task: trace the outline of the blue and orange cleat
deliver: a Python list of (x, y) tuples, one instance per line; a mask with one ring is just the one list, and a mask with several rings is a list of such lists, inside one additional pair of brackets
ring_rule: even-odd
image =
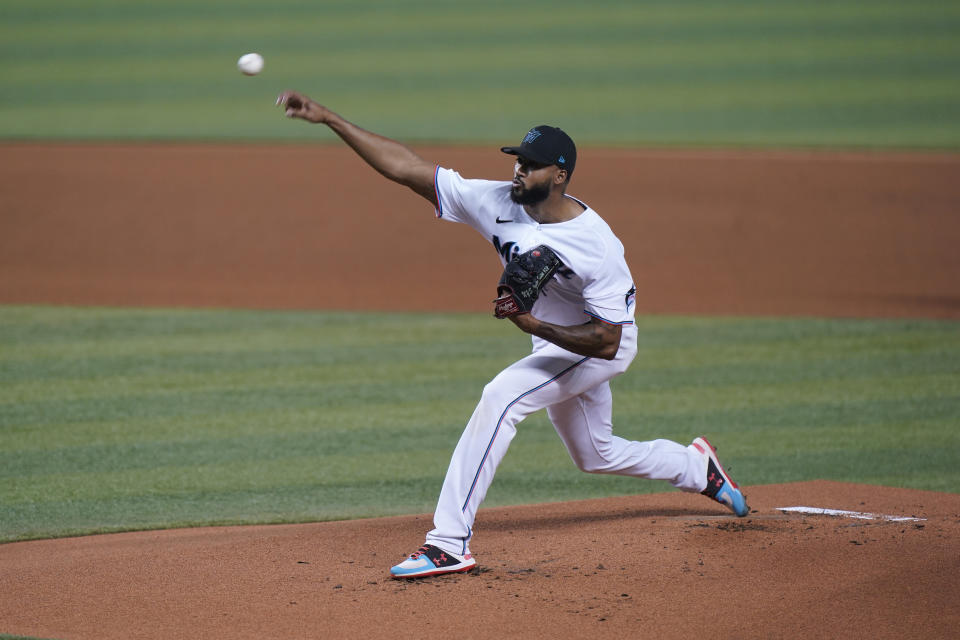
[(739, 517), (746, 516), (750, 510), (746, 502), (745, 497), (738, 487), (724, 470), (720, 464), (713, 446), (703, 437), (698, 437), (692, 441), (692, 446), (700, 452), (706, 459), (707, 487), (700, 493), (728, 507)]
[(416, 578), (469, 571), (476, 566), (476, 562), (470, 553), (463, 556), (444, 551), (433, 545), (426, 544), (421, 547), (407, 559), (391, 568), (390, 573), (393, 578)]

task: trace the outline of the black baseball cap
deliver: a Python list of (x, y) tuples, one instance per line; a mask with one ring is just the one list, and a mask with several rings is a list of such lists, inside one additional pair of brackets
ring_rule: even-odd
[(519, 146), (508, 146), (500, 148), (502, 152), (512, 155), (520, 156), (545, 165), (555, 165), (567, 171), (568, 176), (572, 175), (576, 162), (576, 148), (572, 139), (561, 129), (547, 125), (540, 125), (531, 129), (526, 135)]

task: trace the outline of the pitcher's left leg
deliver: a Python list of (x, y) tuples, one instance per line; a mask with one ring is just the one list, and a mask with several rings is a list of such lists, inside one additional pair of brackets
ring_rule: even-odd
[(702, 454), (695, 449), (666, 439), (647, 441), (630, 441), (612, 434), (612, 396), (608, 381), (604, 382), (577, 396), (547, 408), (548, 415), (575, 464), (584, 472), (622, 475), (666, 481), (679, 489), (694, 492), (703, 490), (706, 482)]
[(427, 534), (426, 542), (445, 551), (461, 555), (469, 553), (469, 542), (476, 513), (486, 494), (498, 466), (516, 433), (516, 425), (528, 415), (558, 401), (564, 400), (582, 389), (568, 390), (569, 382), (578, 378), (577, 371), (591, 359), (564, 352), (550, 351), (546, 353), (531, 354), (504, 370), (485, 386), (481, 398), (460, 439), (451, 458), (434, 515), (434, 529)]

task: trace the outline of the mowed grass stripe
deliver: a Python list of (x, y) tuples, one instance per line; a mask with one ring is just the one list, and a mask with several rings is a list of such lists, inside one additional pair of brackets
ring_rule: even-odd
[[(251, 489), (237, 488), (221, 491), (156, 491), (116, 498), (78, 499), (63, 498), (4, 506), (3, 541), (134, 530), (239, 524), (264, 524), (352, 519), (371, 516), (370, 503), (382, 503), (375, 515), (392, 515), (429, 512), (435, 505), (439, 485), (433, 477), (426, 481), (418, 477), (399, 477), (395, 481), (345, 482), (327, 485), (313, 481), (291, 486), (256, 487)], [(403, 500), (383, 500), (399, 496)]]
[[(466, 314), (360, 314), (303, 312), (186, 311), (2, 307), (0, 315), (0, 540), (111, 530), (204, 523), (297, 521), (430, 511), (449, 456), (486, 380), (530, 347), (526, 336), (485, 316)], [(683, 442), (702, 433), (715, 437), (743, 484), (822, 478), (949, 490), (960, 486), (955, 460), (960, 453), (960, 323), (942, 321), (639, 317), (641, 351), (630, 372), (614, 381), (616, 433), (631, 439), (669, 438)], [(582, 474), (576, 470), (545, 417), (540, 413), (523, 422), (487, 503), (508, 504), (666, 490), (664, 484)]]
[[(383, 472), (388, 467), (400, 479), (420, 482), (443, 473), (450, 450), (459, 434), (448, 434), (453, 437), (438, 438), (437, 433), (426, 430), (417, 436), (401, 433), (396, 441), (410, 445), (428, 439), (439, 444), (422, 448), (429, 461), (396, 454), (362, 443), (355, 447), (327, 451), (328, 438), (289, 439), (281, 442), (284, 452), (267, 451), (257, 456), (249, 443), (207, 443), (203, 448), (186, 443), (175, 447), (116, 448), (110, 451), (111, 457), (87, 458), (95, 463), (77, 471), (75, 462), (87, 462), (78, 456), (88, 456), (90, 450), (80, 451), (74, 460), (50, 460), (61, 465), (56, 472), (38, 476), (17, 478), (11, 481), (12, 491), (7, 504), (46, 502), (55, 491), (64, 500), (107, 500), (142, 495), (184, 495), (304, 487), (305, 499), (309, 499), (309, 488), (374, 485), (389, 485), (393, 480)], [(205, 479), (201, 492), (197, 485), (197, 478)], [(147, 482), (151, 491), (145, 492), (140, 488)]]
[[(945, 427), (960, 414), (960, 396), (954, 383), (941, 383), (948, 395), (919, 395), (910, 385), (902, 385), (901, 397), (893, 401), (887, 399), (898, 386), (882, 387), (871, 393), (857, 393), (863, 386), (831, 388), (827, 401), (774, 402), (776, 389), (763, 389), (761, 395), (750, 390), (723, 389), (705, 399), (700, 392), (680, 390), (653, 398), (638, 394), (618, 393), (618, 434), (640, 438), (652, 432), (690, 433), (691, 429), (719, 433), (731, 431), (757, 436), (756, 431), (769, 433), (771, 429), (787, 428), (802, 431), (811, 427), (857, 425), (865, 429), (921, 421), (941, 421)], [(112, 441), (68, 446), (23, 448), (0, 452), (0, 477), (26, 477), (44, 474), (55, 468), (57, 472), (146, 469), (169, 465), (202, 465), (214, 460), (223, 463), (287, 459), (292, 452), (311, 451), (315, 456), (342, 455), (353, 453), (375, 454), (382, 447), (381, 434), (386, 431), (399, 451), (415, 450), (419, 439), (436, 439), (459, 431), (450, 425), (427, 420), (406, 427), (362, 420), (364, 413), (359, 410), (352, 420), (333, 427), (317, 425), (311, 430), (261, 434), (250, 428), (241, 435), (222, 434), (202, 439), (183, 437), (176, 440), (116, 442)], [(409, 412), (433, 406), (429, 402), (420, 402), (406, 408)], [(442, 413), (456, 421), (455, 411), (447, 410)], [(346, 420), (350, 420), (349, 410), (340, 410)], [(836, 396), (856, 398), (836, 402)], [(263, 431), (270, 428), (272, 423), (264, 421)], [(139, 431), (134, 423), (132, 432)]]
[[(464, 409), (471, 409), (479, 394), (479, 385), (471, 398), (458, 388), (464, 385), (458, 384), (442, 398), (429, 402), (429, 412), (424, 411), (424, 405), (415, 401), (393, 404), (389, 413), (384, 413), (379, 406), (344, 402), (338, 406), (305, 408), (260, 409), (255, 411), (232, 412), (227, 409), (187, 421), (178, 416), (149, 416), (136, 421), (126, 420), (113, 421), (102, 419), (83, 422), (69, 422), (44, 425), (40, 428), (10, 428), (4, 437), (4, 449), (12, 451), (40, 451), (94, 445), (116, 445), (143, 444), (143, 433), (149, 433), (156, 442), (175, 442), (194, 441), (199, 437), (215, 440), (237, 438), (281, 437), (291, 434), (303, 434), (328, 433), (335, 439), (341, 431), (352, 443), (362, 444), (366, 429), (389, 429), (392, 433), (408, 428), (422, 429), (426, 436), (438, 425), (446, 429), (462, 422)], [(202, 430), (197, 429), (196, 424), (201, 422)]]
[[(956, 31), (928, 32), (919, 44), (913, 38), (879, 34), (851, 40), (848, 36), (799, 35), (781, 40), (698, 42), (696, 48), (674, 38), (639, 45), (635, 39), (600, 46), (577, 39), (565, 48), (569, 62), (557, 70), (551, 63), (554, 52), (540, 45), (484, 46), (438, 58), (433, 44), (421, 49), (404, 49), (402, 70), (385, 63), (384, 52), (364, 48), (323, 71), (323, 91), (345, 108), (372, 93), (393, 95), (399, 107), (414, 110), (419, 92), (450, 100), (464, 91), (486, 109), (504, 106), (484, 95), (493, 89), (558, 94), (560, 117), (582, 103), (584, 93), (622, 100), (591, 101), (596, 113), (626, 113), (623, 100), (644, 98), (632, 106), (650, 112), (682, 106), (677, 100), (693, 94), (698, 99), (684, 109), (715, 110), (721, 104), (786, 108), (793, 104), (854, 107), (882, 97), (896, 104), (921, 107), (932, 99), (956, 99), (957, 84), (944, 81), (960, 60), (960, 47), (953, 36)], [(147, 100), (167, 108), (194, 108), (201, 111), (224, 94), (237, 99), (251, 98), (250, 86), (223, 72), (227, 62), (221, 52), (197, 53), (181, 49), (173, 54), (149, 51), (119, 55), (108, 51), (91, 57), (57, 58), (9, 69), (4, 88), (0, 88), (6, 109), (57, 108), (58, 91), (71, 91), (73, 108), (130, 109)], [(304, 76), (294, 55), (287, 62), (282, 54), (276, 62), (278, 82), (302, 84)], [(503, 72), (519, 58), (545, 65), (535, 76)], [(472, 57), (483, 58), (485, 66), (464, 72)], [(564, 92), (572, 76), (577, 77), (578, 93)], [(93, 77), (87, 72), (92, 64), (103, 71)], [(179, 65), (169, 57), (182, 57)], [(183, 65), (192, 69), (185, 75)]]
[[(452, 446), (460, 432), (459, 428), (431, 421), (403, 427), (391, 424), (371, 424), (358, 419), (356, 423), (291, 432), (273, 432), (268, 422), (260, 431), (233, 435), (199, 437), (152, 441), (91, 443), (66, 447), (25, 449), (14, 452), (0, 452), (0, 476), (9, 478), (39, 476), (51, 473), (107, 472), (174, 467), (200, 467), (211, 464), (243, 464), (248, 462), (260, 464), (271, 461), (290, 461), (307, 453), (314, 458), (323, 458), (328, 462), (356, 456), (367, 456), (372, 464), (377, 463), (378, 454), (384, 453), (383, 440), (385, 434), (398, 451), (414, 451), (420, 442), (444, 440), (443, 446)], [(382, 469), (376, 468), (375, 473), (382, 474)], [(397, 467), (404, 466), (395, 460)]]
[(889, 428), (896, 434), (899, 426), (919, 422), (937, 421), (949, 430), (960, 414), (960, 396), (955, 392), (948, 396), (922, 396), (907, 398), (897, 397), (893, 399), (855, 398), (832, 402), (810, 403), (782, 403), (771, 406), (748, 407), (750, 394), (744, 393), (737, 402), (741, 407), (718, 409), (697, 409), (698, 397), (692, 393), (681, 398), (689, 408), (685, 411), (658, 411), (640, 407), (642, 403), (625, 394), (620, 403), (623, 407), (617, 412), (620, 435), (636, 437), (645, 433), (648, 437), (660, 432), (675, 434), (695, 432), (738, 434), (741, 441), (773, 433), (777, 429), (803, 430), (811, 427), (815, 428), (857, 425), (866, 433), (871, 428)]
[[(0, 92), (0, 136), (57, 138), (302, 139), (306, 130), (277, 117), (271, 98), (288, 85), (319, 92), (324, 101), (364, 125), (407, 140), (477, 142), (511, 138), (535, 120), (563, 123), (581, 144), (849, 144), (953, 147), (960, 144), (960, 132), (951, 116), (960, 104), (960, 90), (951, 73), (960, 61), (960, 11), (950, 3), (839, 2), (817, 5), (759, 2), (689, 2), (511, 3), (386, 2), (250, 3), (98, 3), (81, 11), (69, 2), (36, 3), (19, 0), (0, 7), (0, 55), (8, 62)], [(267, 70), (257, 79), (242, 78), (232, 67), (238, 55), (253, 48), (266, 54)], [(504, 96), (520, 89), (537, 114)], [(65, 116), (62, 93), (71, 94), (70, 117)]]
[[(960, 48), (953, 37), (960, 22), (916, 25), (856, 33), (797, 30), (794, 25), (781, 38), (764, 29), (740, 35), (711, 26), (713, 38), (700, 32), (666, 34), (647, 39), (633, 27), (619, 28), (621, 33), (602, 31), (593, 35), (572, 28), (570, 34), (542, 34), (517, 41), (522, 34), (504, 34), (501, 41), (482, 36), (455, 43), (459, 49), (439, 59), (435, 39), (414, 38), (408, 43), (393, 43), (379, 37), (368, 42), (347, 36), (341, 44), (324, 39), (322, 46), (355, 47), (356, 51), (337, 50), (338, 66), (322, 72), (324, 79), (338, 89), (348, 86), (376, 86), (376, 79), (398, 84), (425, 84), (427, 80), (442, 80), (455, 87), (466, 86), (465, 76), (485, 83), (518, 81), (520, 76), (502, 72), (519, 59), (548, 64), (556, 52), (544, 41), (568, 38), (563, 48), (569, 59), (560, 70), (547, 67), (528, 79), (528, 86), (547, 85), (570, 74), (589, 73), (584, 79), (603, 84), (651, 78), (683, 83), (692, 79), (724, 81), (741, 76), (772, 77), (776, 74), (821, 73), (830, 76), (853, 73), (896, 75), (905, 69), (944, 73)], [(0, 50), (34, 46), (29, 65), (15, 66), (6, 75), (10, 82), (40, 88), (54, 79), (81, 84), (87, 82), (103, 88), (119, 84), (121, 74), (144, 73), (137, 84), (169, 80), (199, 84), (204, 74), (224, 69), (224, 55), (216, 40), (204, 42), (202, 48), (181, 47), (174, 49), (160, 37), (152, 47), (147, 40), (131, 51), (128, 36), (117, 40), (116, 51), (102, 41), (85, 56), (62, 59), (56, 54), (58, 46), (74, 51), (83, 43), (70, 45), (62, 41), (51, 47), (39, 47), (37, 37), (19, 44), (6, 40)], [(277, 74), (287, 76), (304, 64), (294, 53), (279, 53)], [(104, 72), (85, 79), (82, 75), (91, 63), (103, 64)], [(178, 80), (176, 64), (197, 64)], [(318, 37), (310, 34), (302, 44), (315, 45)], [(464, 71), (477, 57), (486, 63)], [(322, 51), (310, 54), (313, 61), (324, 56)], [(399, 54), (399, 60), (384, 59), (390, 53)], [(397, 77), (400, 62), (409, 66)], [(221, 83), (230, 86), (243, 86), (233, 82)], [(190, 85), (177, 85), (181, 92)], [(291, 38), (282, 40), (289, 47)]]
[[(116, 0), (105, 4), (106, 12), (72, 11), (70, 3), (59, 2), (55, 12), (35, 12), (36, 1), (7, 2), (0, 14), (4, 19), (4, 51), (28, 51), (38, 56), (56, 54), (92, 44), (108, 54), (138, 49), (156, 54), (175, 53), (185, 46), (209, 50), (240, 37), (286, 42), (319, 50), (396, 52), (424, 46), (424, 35), (436, 47), (485, 45), (506, 46), (524, 42), (549, 42), (565, 36), (564, 45), (576, 46), (577, 41), (599, 44), (632, 40), (644, 42), (680, 41), (685, 45), (731, 39), (782, 40), (798, 33), (816, 34), (825, 39), (880, 35), (919, 39), (951, 33), (960, 21), (958, 7), (940, 2), (914, 2), (908, 12), (897, 2), (836, 2), (827, 7), (763, 2), (688, 2), (684, 4), (639, 2), (626, 5), (621, 2), (551, 2), (554, 11), (543, 12), (543, 2), (514, 3), (494, 2), (466, 5), (441, 1), (392, 3), (356, 2), (337, 6), (325, 1), (296, 6), (238, 1), (216, 7), (212, 2), (134, 5)], [(39, 43), (49, 37), (54, 45), (45, 48)]]
[[(60, 399), (47, 393), (48, 399), (29, 402), (4, 403), (0, 408), (0, 422), (24, 426), (108, 420), (131, 419), (146, 417), (201, 416), (220, 413), (238, 413), (259, 409), (311, 409), (341, 406), (345, 404), (366, 405), (388, 405), (409, 401), (427, 403), (444, 398), (444, 393), (433, 385), (442, 380), (413, 377), (404, 381), (356, 380), (344, 383), (318, 380), (284, 384), (267, 379), (258, 384), (235, 384), (225, 389), (191, 389), (175, 385), (155, 392), (113, 396), (107, 384), (95, 397), (75, 399)], [(403, 376), (404, 367), (395, 367), (397, 375)]]
[[(194, 353), (177, 344), (158, 352), (150, 352), (157, 344), (143, 343), (145, 354), (121, 353), (106, 355), (101, 352), (85, 357), (72, 354), (57, 358), (55, 348), (41, 355), (9, 358), (0, 371), (0, 379), (23, 381), (7, 391), (29, 395), (34, 387), (40, 388), (56, 379), (79, 395), (94, 393), (103, 382), (76, 376), (79, 371), (97, 371), (102, 375), (107, 375), (120, 385), (129, 384), (131, 392), (143, 387), (163, 388), (170, 382), (182, 381), (185, 375), (198, 385), (209, 380), (208, 375), (214, 373), (234, 384), (239, 383), (251, 372), (272, 371), (278, 384), (306, 377), (311, 381), (322, 381), (334, 375), (343, 382), (370, 376), (371, 368), (377, 368), (380, 362), (385, 369), (415, 362), (420, 353), (418, 345), (394, 345), (382, 344), (376, 349), (363, 345), (331, 345), (319, 351), (315, 344), (301, 348), (278, 347), (275, 351), (263, 346), (254, 350), (238, 345), (233, 349), (226, 345), (213, 349), (201, 347)], [(433, 347), (447, 354), (456, 366), (463, 368), (480, 365), (491, 357), (489, 352), (477, 353), (484, 345), (495, 347), (495, 340), (479, 339), (473, 344), (437, 344)], [(415, 374), (426, 377), (437, 375), (434, 371), (423, 369)], [(137, 349), (136, 341), (124, 345), (124, 349)], [(333, 374), (325, 365), (336, 365), (337, 373)], [(226, 360), (221, 356), (228, 351), (235, 357)]]

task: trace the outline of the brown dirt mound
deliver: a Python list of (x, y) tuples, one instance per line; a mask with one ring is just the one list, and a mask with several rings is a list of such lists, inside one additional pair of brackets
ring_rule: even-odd
[[(474, 547), (481, 568), (469, 574), (400, 582), (387, 577), (387, 568), (419, 544), (431, 520), (427, 515), (328, 523), (127, 533), (63, 540), (14, 543), (0, 546), (0, 619), (6, 632), (73, 639), (216, 638), (627, 638), (949, 638), (960, 624), (960, 553), (960, 496), (823, 481), (747, 488), (752, 514), (739, 520), (701, 496), (675, 493), (480, 510)], [(807, 506), (923, 519), (905, 522), (784, 513), (777, 508)]]

